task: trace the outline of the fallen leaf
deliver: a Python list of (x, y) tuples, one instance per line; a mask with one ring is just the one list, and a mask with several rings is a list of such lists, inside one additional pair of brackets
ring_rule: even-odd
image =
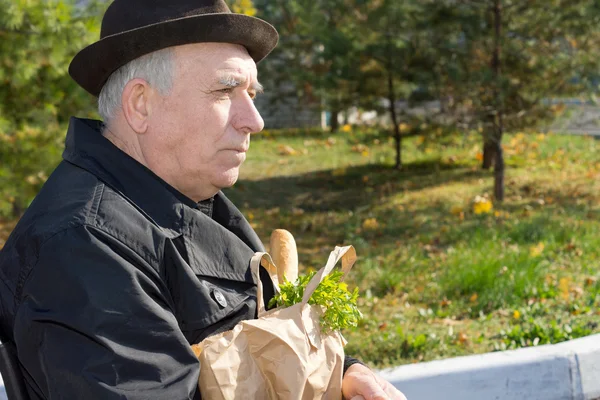
[(346, 168), (342, 167), (341, 168), (337, 168), (332, 171), (332, 175), (337, 177), (338, 176), (343, 176), (346, 174), (347, 170)]
[(597, 278), (595, 277), (587, 277), (585, 280), (585, 286), (590, 286), (594, 285), (597, 281)]
[(376, 230), (379, 226), (379, 224), (376, 218), (369, 218), (365, 220), (362, 225), (363, 229), (368, 230)]
[(280, 155), (284, 155), (285, 156), (289, 155), (293, 155), (297, 154), (297, 151), (290, 146), (281, 144), (281, 145), (278, 146), (278, 151)]
[(443, 325), (450, 326), (454, 326), (462, 324), (462, 322), (460, 321), (455, 320), (448, 318), (444, 318), (442, 321)]
[(464, 212), (463, 207), (456, 205), (454, 206), (452, 206), (451, 210), (450, 208), (450, 213), (453, 215), (458, 216), (462, 213)]
[(570, 296), (570, 291), (571, 279), (568, 277), (564, 277), (559, 279), (558, 288), (561, 294), (561, 296), (564, 300), (568, 300)]

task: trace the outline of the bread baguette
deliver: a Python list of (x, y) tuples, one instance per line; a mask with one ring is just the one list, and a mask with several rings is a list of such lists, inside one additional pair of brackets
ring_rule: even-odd
[(277, 268), (277, 274), (280, 279), (280, 283), (283, 282), (282, 277), (291, 282), (295, 282), (298, 276), (298, 254), (296, 244), (293, 235), (285, 229), (277, 229), (272, 232), (270, 240), (270, 254)]

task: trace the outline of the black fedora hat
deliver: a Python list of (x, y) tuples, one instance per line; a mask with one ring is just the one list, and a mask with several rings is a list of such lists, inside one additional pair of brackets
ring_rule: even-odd
[(105, 82), (114, 71), (131, 61), (146, 54), (168, 47), (193, 43), (208, 42), (219, 42), (243, 45), (256, 63), (266, 57), (277, 44), (278, 34), (274, 27), (261, 19), (231, 12), (223, 0), (115, 0), (108, 8), (102, 20), (100, 40), (81, 50), (73, 59), (69, 68), (70, 75), (78, 84), (94, 96), (98, 96)]

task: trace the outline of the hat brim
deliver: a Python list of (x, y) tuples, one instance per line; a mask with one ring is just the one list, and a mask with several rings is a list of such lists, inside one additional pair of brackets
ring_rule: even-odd
[(263, 20), (241, 14), (229, 13), (214, 13), (180, 18), (143, 27), (106, 37), (80, 51), (74, 58), (69, 67), (69, 74), (83, 88), (94, 96), (98, 96), (103, 86), (111, 74), (122, 66), (139, 57), (164, 48), (193, 43), (214, 42), (238, 44), (244, 46), (253, 60), (257, 63), (266, 57), (277, 45), (278, 35), (274, 27)]

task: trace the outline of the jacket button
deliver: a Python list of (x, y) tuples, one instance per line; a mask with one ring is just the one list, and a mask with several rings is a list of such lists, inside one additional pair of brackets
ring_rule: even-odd
[(220, 306), (224, 308), (227, 307), (227, 301), (222, 293), (218, 290), (213, 290), (213, 293), (212, 293), (215, 300)]

